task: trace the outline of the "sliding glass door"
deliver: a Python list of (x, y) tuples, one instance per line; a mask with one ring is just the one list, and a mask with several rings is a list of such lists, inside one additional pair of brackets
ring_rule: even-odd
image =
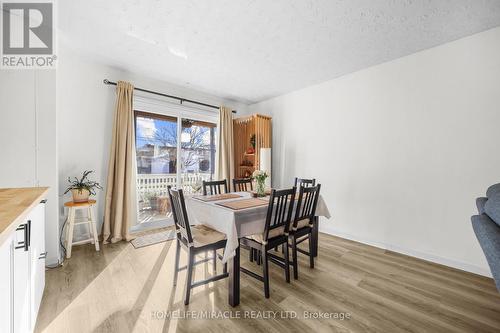
[(216, 115), (206, 115), (193, 113), (166, 105), (160, 108), (156, 104), (148, 110), (148, 105), (144, 105), (140, 110), (135, 111), (136, 160), (137, 168), (136, 178), (137, 220), (131, 228), (132, 232), (147, 229), (167, 226), (173, 224), (171, 209), (166, 186), (181, 187), (187, 196), (201, 191), (202, 181), (213, 179), (215, 170), (216, 136), (217, 132)]
[(137, 172), (136, 176), (137, 182), (136, 192), (137, 204), (137, 222), (134, 231), (142, 228), (168, 225), (171, 218), (171, 210), (168, 200), (167, 185), (177, 186), (177, 140), (178, 134), (177, 117), (135, 111), (136, 156)]

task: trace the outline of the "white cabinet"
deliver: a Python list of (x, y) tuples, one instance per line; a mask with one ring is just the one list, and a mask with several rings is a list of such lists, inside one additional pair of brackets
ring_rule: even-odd
[(12, 246), (12, 236), (5, 243), (0, 246), (0, 332), (10, 332), (12, 323), (12, 308), (11, 304), (12, 294)]
[(36, 323), (36, 319), (42, 298), (45, 285), (45, 258), (47, 253), (45, 249), (45, 227), (44, 223), (45, 208), (45, 204), (39, 204), (28, 217), (31, 221), (30, 263), (31, 267), (30, 276), (31, 276), (30, 280), (31, 300), (30, 298), (31, 312), (31, 326), (33, 329)]
[(45, 204), (41, 203), (30, 212), (17, 229), (0, 247), (0, 332), (13, 332), (18, 333), (33, 332), (45, 284), (45, 243), (44, 239), (45, 221)]
[(15, 231), (13, 239), (13, 277), (12, 281), (13, 285), (13, 322), (14, 332), (30, 332), (30, 290), (29, 286), (30, 278), (29, 234), (29, 223), (26, 221)]

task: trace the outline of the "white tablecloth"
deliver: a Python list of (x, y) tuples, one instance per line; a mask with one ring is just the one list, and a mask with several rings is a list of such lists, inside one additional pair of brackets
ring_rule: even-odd
[[(239, 245), (239, 238), (250, 235), (263, 233), (265, 228), (265, 223), (268, 205), (238, 210), (233, 210), (216, 204), (219, 203), (245, 199), (251, 197), (250, 193), (246, 192), (237, 192), (242, 198), (222, 200), (207, 202), (202, 201), (195, 198), (186, 198), (186, 208), (188, 213), (188, 217), (191, 224), (204, 224), (218, 231), (226, 234), (227, 240), (227, 244), (224, 252), (223, 263), (235, 256), (235, 251)], [(329, 219), (331, 216), (328, 208), (320, 194), (316, 211), (316, 215), (325, 217)]]

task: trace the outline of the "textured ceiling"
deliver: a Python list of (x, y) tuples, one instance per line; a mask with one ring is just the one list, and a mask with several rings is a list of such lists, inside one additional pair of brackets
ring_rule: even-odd
[(104, 63), (173, 83), (247, 103), (259, 101), (352, 72), (495, 27), (500, 25), (500, 1), (496, 0), (345, 0), (308, 1), (304, 0), (220, 0), (216, 1), (190, 0), (117, 0), (113, 1), (91, 0), (82, 1), (65, 0), (58, 2), (60, 38), (72, 47), (102, 59)]

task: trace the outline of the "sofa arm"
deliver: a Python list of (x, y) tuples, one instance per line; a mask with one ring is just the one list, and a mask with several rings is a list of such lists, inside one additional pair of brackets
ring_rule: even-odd
[(500, 291), (500, 227), (485, 214), (480, 215), (475, 215), (471, 217), (472, 225), (477, 238), (484, 253), (496, 284), (498, 290)]
[(485, 207), (486, 201), (489, 199), (486, 197), (480, 197), (476, 199), (476, 204), (478, 211), (479, 215), (484, 214), (485, 212)]

